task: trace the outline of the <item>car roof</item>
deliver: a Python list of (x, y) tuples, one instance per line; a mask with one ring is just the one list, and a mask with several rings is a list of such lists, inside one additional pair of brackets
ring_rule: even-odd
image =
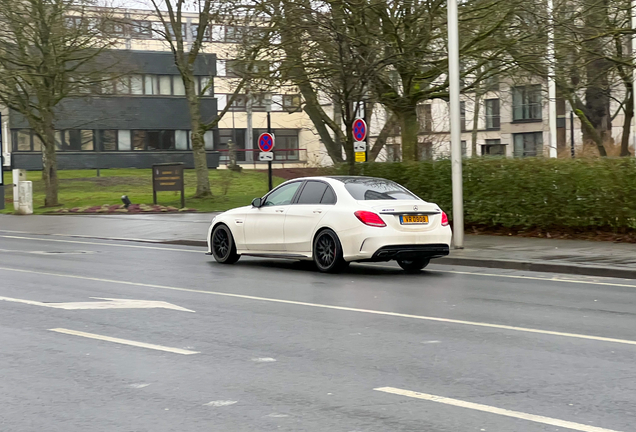
[(301, 177), (288, 180), (289, 182), (294, 181), (319, 180), (334, 180), (339, 182), (344, 183), (352, 182), (358, 180), (386, 180), (381, 178), (365, 176), (346, 176), (317, 176)]

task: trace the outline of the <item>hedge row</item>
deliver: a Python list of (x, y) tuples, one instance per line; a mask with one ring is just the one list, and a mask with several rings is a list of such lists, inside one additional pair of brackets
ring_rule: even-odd
[[(550, 159), (534, 158), (522, 159), (478, 158), (463, 160), (463, 187), (466, 224), (490, 227), (503, 227), (517, 229), (573, 229), (577, 230), (608, 229), (619, 231), (636, 228), (636, 160), (628, 158), (614, 159)], [(413, 163), (374, 163), (357, 165), (358, 174), (391, 179), (405, 186), (425, 200), (438, 203), (452, 218), (451, 164), (449, 160)], [(341, 173), (346, 172), (346, 166), (337, 169)]]

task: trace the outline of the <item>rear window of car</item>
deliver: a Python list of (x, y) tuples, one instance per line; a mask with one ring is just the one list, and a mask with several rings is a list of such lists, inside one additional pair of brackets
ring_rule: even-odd
[(389, 180), (370, 178), (361, 178), (359, 179), (348, 179), (344, 181), (345, 187), (352, 197), (357, 200), (419, 200), (419, 198), (397, 183)]

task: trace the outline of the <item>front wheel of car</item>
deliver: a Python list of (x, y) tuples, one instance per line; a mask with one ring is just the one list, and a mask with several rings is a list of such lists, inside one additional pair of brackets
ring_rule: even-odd
[(398, 264), (401, 268), (407, 272), (411, 273), (415, 273), (425, 268), (429, 263), (431, 259), (425, 258), (416, 258), (418, 259), (406, 260), (397, 260)]
[(219, 225), (213, 230), (212, 237), (212, 252), (214, 257), (217, 262), (225, 264), (234, 264), (240, 259), (240, 255), (237, 254), (233, 237), (229, 228), (225, 225)]
[(347, 262), (343, 258), (343, 253), (341, 244), (335, 232), (331, 230), (327, 229), (319, 233), (314, 240), (313, 251), (313, 256), (315, 264), (319, 271), (326, 273), (337, 273), (347, 266)]

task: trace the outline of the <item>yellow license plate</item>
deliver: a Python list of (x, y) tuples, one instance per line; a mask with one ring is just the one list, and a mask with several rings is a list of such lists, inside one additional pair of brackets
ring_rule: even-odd
[(428, 217), (427, 215), (401, 215), (400, 218), (401, 224), (426, 224), (429, 222)]

